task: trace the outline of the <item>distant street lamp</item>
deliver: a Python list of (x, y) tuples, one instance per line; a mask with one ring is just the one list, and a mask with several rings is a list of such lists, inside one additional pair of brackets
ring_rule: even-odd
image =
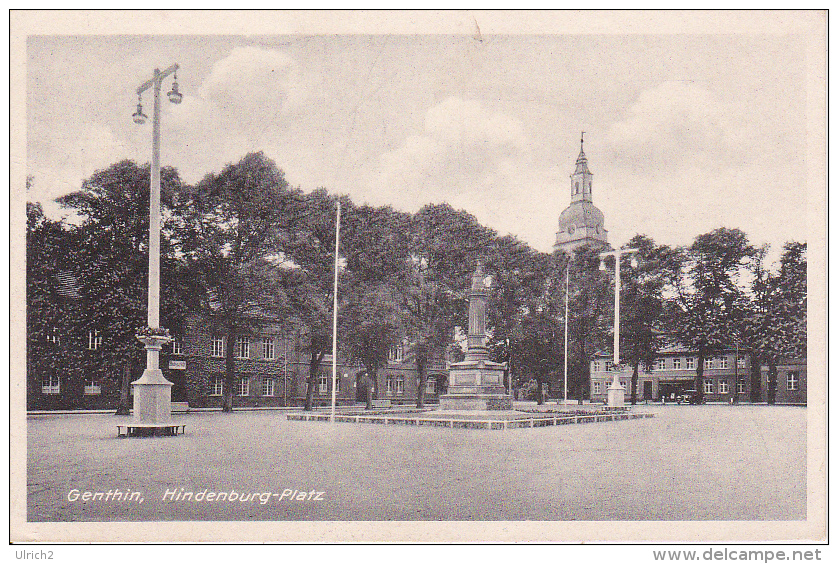
[(144, 124), (147, 118), (142, 109), (141, 97), (143, 92), (152, 88), (154, 97), (152, 120), (152, 151), (150, 193), (148, 306), (148, 327), (138, 338), (145, 346), (147, 353), (147, 366), (140, 379), (132, 383), (134, 387), (134, 419), (143, 427), (150, 428), (153, 435), (155, 430), (171, 426), (171, 383), (164, 376), (159, 367), (159, 354), (163, 344), (172, 340), (160, 323), (160, 236), (161, 224), (160, 201), (160, 94), (163, 79), (174, 72), (174, 81), (167, 95), (171, 103), (178, 104), (182, 101), (182, 95), (179, 91), (176, 72), (180, 67), (175, 63), (163, 71), (155, 68), (153, 77), (137, 88), (138, 100), (136, 111), (132, 116), (134, 122), (140, 125)]
[[(606, 268), (604, 260), (607, 256), (615, 256), (615, 286), (614, 331), (614, 344), (613, 348), (614, 354), (613, 359), (614, 369), (611, 386), (608, 389), (608, 407), (624, 407), (625, 391), (619, 380), (620, 354), (619, 346), (620, 338), (619, 332), (620, 324), (620, 299), (621, 279), (620, 272), (621, 256), (637, 252), (637, 248), (630, 248), (626, 249), (617, 249), (613, 251), (600, 252), (600, 270), (605, 272)], [(633, 268), (637, 268), (637, 261), (636, 257), (632, 257), (631, 264)]]

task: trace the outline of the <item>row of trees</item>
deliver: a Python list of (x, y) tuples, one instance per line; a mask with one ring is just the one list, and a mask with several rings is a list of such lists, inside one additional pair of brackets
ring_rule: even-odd
[[(539, 388), (557, 373), (562, 379), (565, 283), (567, 275), (570, 337), (568, 387), (579, 400), (588, 394), (590, 358), (607, 344), (613, 304), (613, 283), (599, 268), (598, 250), (584, 247), (573, 255), (539, 253), (512, 236), (499, 236), (465, 212), (443, 205), (428, 205), (412, 215), (384, 207), (358, 205), (342, 196), (339, 353), (360, 364), (373, 382), (393, 346), (407, 338), (418, 370), (417, 406), (422, 407), (429, 363), (456, 340), (456, 328), (466, 326), (468, 278), (478, 259), (482, 259), (492, 278), (489, 324), (493, 359), (507, 362), (514, 386), (535, 379)], [(319, 364), (330, 351), (333, 261), (337, 197), (320, 188), (307, 194), (289, 185), (281, 170), (261, 153), (254, 153), (191, 186), (182, 182), (174, 168), (163, 169), (162, 306), (164, 325), (178, 333), (187, 312), (200, 313), (227, 344), (224, 410), (231, 410), (236, 380), (233, 349), (237, 335), (249, 333), (266, 314), (301, 329), (310, 361), (305, 407), (311, 409)], [(685, 248), (670, 248), (638, 234), (629, 244), (640, 249), (640, 268), (623, 268), (622, 349), (633, 368), (632, 401), (636, 400), (638, 370), (651, 363), (660, 347), (676, 338), (699, 354), (697, 388), (701, 392), (703, 359), (736, 341), (762, 361), (776, 364), (781, 357), (805, 354), (805, 244), (788, 243), (778, 272), (764, 265), (766, 249), (753, 249), (742, 231), (717, 228)], [(95, 174), (76, 192), (58, 200), (82, 219), (76, 226), (50, 221), (36, 204), (28, 206), (27, 276), (28, 336), (31, 356), (56, 345), (46, 337), (53, 332), (83, 334), (93, 327), (106, 328), (108, 346), (102, 352), (108, 365), (123, 367), (123, 400), (127, 402), (128, 374), (142, 362), (143, 352), (133, 337), (146, 316), (148, 204), (149, 169), (125, 160)], [(76, 274), (79, 295), (72, 317), (63, 316), (55, 279), (63, 270)], [(55, 356), (66, 367), (71, 356)]]

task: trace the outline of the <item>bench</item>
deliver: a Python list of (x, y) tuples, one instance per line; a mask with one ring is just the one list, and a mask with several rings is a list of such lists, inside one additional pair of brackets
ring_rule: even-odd
[(392, 407), (391, 400), (387, 399), (380, 399), (376, 400), (375, 399), (371, 401), (372, 408), (388, 408)]
[(118, 433), (118, 437), (147, 436), (174, 436), (185, 433), (185, 424), (153, 424), (133, 423), (127, 424), (117, 425)]
[(177, 402), (171, 401), (171, 413), (189, 413), (189, 407), (188, 402)]

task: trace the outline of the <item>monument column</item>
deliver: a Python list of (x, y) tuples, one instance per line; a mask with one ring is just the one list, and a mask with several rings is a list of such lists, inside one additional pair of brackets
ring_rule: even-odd
[(444, 410), (512, 410), (512, 401), (503, 384), (503, 378), (506, 364), (489, 361), (489, 353), (486, 343), (486, 310), (487, 292), (482, 265), (478, 262), (476, 270), (472, 276), (469, 296), (468, 347), (464, 361), (452, 364), (449, 373), (449, 384), (448, 393), (440, 397), (440, 408)]
[(483, 360), (488, 360), (489, 356), (486, 344), (486, 306), (487, 294), (485, 286), (485, 279), (481, 264), (478, 260), (477, 268), (472, 276), (472, 282), (469, 297), (469, 312), (468, 345), (466, 360), (476, 361)]

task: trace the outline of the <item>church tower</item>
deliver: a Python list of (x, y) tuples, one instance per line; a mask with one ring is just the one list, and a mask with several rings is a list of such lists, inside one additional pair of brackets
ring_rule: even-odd
[(597, 247), (607, 247), (607, 231), (604, 225), (604, 215), (592, 202), (592, 174), (588, 168), (588, 162), (584, 150), (584, 133), (583, 131), (580, 152), (576, 162), (576, 170), (571, 176), (571, 203), (560, 215), (555, 248), (571, 254), (578, 248), (585, 245), (589, 245)]

